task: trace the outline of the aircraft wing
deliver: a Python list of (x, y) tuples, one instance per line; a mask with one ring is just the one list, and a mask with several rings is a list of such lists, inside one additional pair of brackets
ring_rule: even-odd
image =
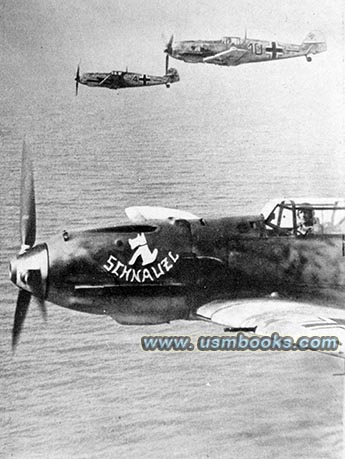
[(130, 221), (137, 223), (144, 222), (148, 220), (166, 220), (170, 218), (182, 219), (191, 220), (196, 220), (201, 219), (193, 214), (189, 212), (176, 209), (172, 209), (163, 207), (141, 206), (136, 206), (134, 207), (129, 207), (125, 209), (126, 214)]
[(248, 53), (248, 49), (243, 49), (232, 46), (232, 47), (225, 51), (223, 51), (212, 56), (207, 57), (202, 60), (206, 63), (221, 64), (237, 64), (244, 55)]
[(278, 333), (280, 337), (291, 337), (297, 344), (300, 337), (337, 337), (339, 341), (337, 349), (322, 352), (345, 359), (345, 310), (319, 306), (298, 302), (269, 298), (251, 300), (217, 300), (200, 307), (196, 313), (198, 318), (213, 322), (230, 328), (230, 332), (244, 330), (255, 331), (255, 335), (271, 337), (272, 333)]

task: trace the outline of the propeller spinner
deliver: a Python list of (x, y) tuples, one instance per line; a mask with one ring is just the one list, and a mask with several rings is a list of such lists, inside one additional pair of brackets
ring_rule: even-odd
[(39, 306), (42, 316), (46, 318), (46, 309), (44, 301), (46, 294), (46, 289), (48, 273), (48, 252), (46, 244), (41, 244), (34, 246), (36, 237), (36, 219), (35, 202), (34, 183), (32, 165), (28, 150), (24, 141), (23, 146), (21, 183), (20, 204), (20, 224), (21, 246), (20, 252), (15, 259), (11, 260), (9, 268), (10, 274), (10, 280), (20, 289), (18, 295), (12, 335), (12, 348), (14, 349), (18, 341), (20, 334), (32, 296), (34, 296)]

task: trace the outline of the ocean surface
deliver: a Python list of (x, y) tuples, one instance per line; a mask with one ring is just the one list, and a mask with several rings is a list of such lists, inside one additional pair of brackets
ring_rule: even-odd
[(304, 59), (268, 64), (259, 64), (232, 69), (179, 64), (181, 81), (168, 89), (162, 87), (115, 91), (79, 87), (79, 97), (74, 96), (73, 70), (61, 79), (24, 82), (26, 75), (17, 75), (0, 95), (0, 151), (1, 155), (0, 208), (0, 458), (290, 458), (341, 458), (343, 449), (344, 377), (334, 375), (344, 371), (340, 360), (313, 353), (245, 352), (142, 352), (140, 344), (141, 336), (150, 334), (199, 336), (222, 334), (223, 329), (211, 324), (184, 321), (152, 327), (120, 326), (110, 318), (73, 312), (48, 303), (48, 322), (43, 322), (36, 304), (32, 301), (16, 353), (11, 352), (11, 335), (17, 291), (8, 279), (8, 262), (19, 250), (19, 194), (22, 141), (24, 137), (30, 148), (34, 164), (37, 212), (37, 242), (42, 242), (65, 229), (111, 225), (126, 221), (124, 208), (131, 205), (159, 205), (187, 210), (202, 216), (258, 214), (268, 199), (285, 196), (345, 196), (344, 151), (342, 120), (341, 79), (332, 79), (322, 54), (310, 65)]

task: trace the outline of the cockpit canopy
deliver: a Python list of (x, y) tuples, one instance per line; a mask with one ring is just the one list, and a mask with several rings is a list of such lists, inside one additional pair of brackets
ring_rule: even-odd
[(228, 45), (232, 44), (235, 45), (240, 45), (241, 41), (242, 41), (240, 37), (222, 37), (222, 42)]
[(294, 234), (299, 236), (300, 214), (307, 209), (313, 217), (313, 224), (310, 228), (310, 234), (338, 234), (345, 233), (345, 200), (341, 198), (297, 198), (295, 199), (273, 200), (266, 204), (262, 211), (265, 221), (266, 227), (268, 231), (273, 231), (278, 234), (285, 235)]

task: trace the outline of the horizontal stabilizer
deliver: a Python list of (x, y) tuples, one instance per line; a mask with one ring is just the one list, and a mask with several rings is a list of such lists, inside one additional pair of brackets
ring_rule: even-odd
[(312, 31), (307, 35), (303, 41), (303, 44), (315, 44), (326, 43), (325, 37), (324, 36), (322, 32), (318, 31)]
[(177, 69), (173, 68), (169, 68), (166, 74), (168, 76), (174, 75), (179, 76)]

